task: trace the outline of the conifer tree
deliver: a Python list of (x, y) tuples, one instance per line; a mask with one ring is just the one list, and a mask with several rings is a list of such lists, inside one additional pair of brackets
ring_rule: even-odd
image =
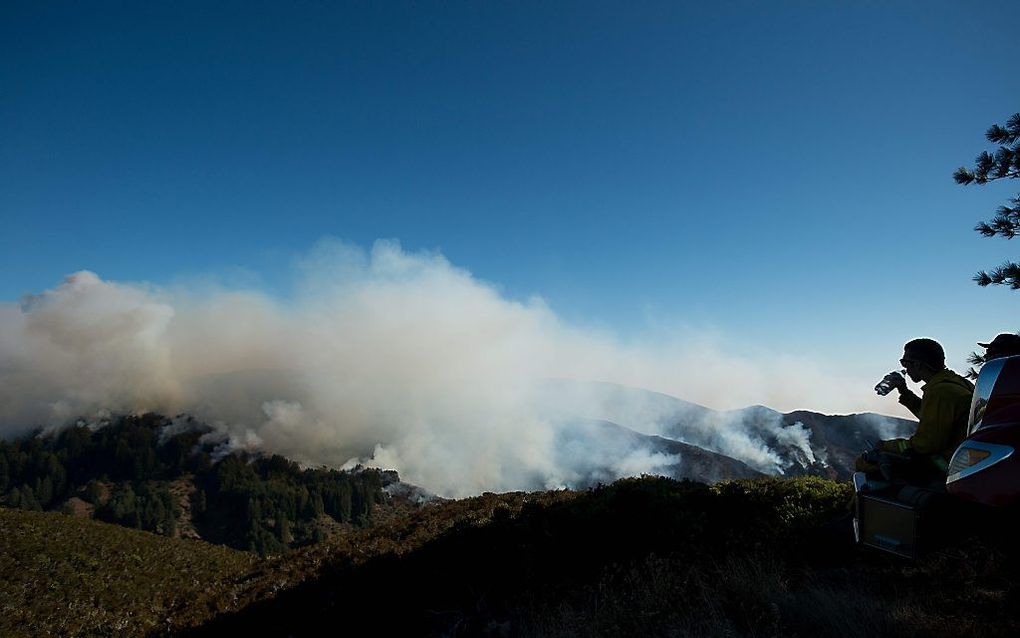
[(345, 480), (340, 485), (339, 520), (342, 522), (349, 522), (352, 517), (352, 490), (350, 481)]
[(177, 535), (177, 518), (173, 511), (168, 511), (166, 517), (161, 524), (161, 530), (164, 535), (172, 537)]
[(65, 469), (55, 454), (48, 455), (45, 471), (45, 475), (49, 477), (52, 483), (52, 499), (64, 497), (67, 489), (67, 474)]
[[(974, 169), (961, 167), (953, 174), (957, 184), (985, 184), (994, 180), (1020, 178), (1020, 112), (1008, 119), (1005, 126), (995, 124), (986, 131), (985, 135), (989, 142), (1000, 145), (994, 153), (983, 151), (976, 159)], [(1009, 240), (1020, 234), (1020, 193), (999, 207), (991, 221), (978, 223), (974, 229), (985, 237), (1003, 237)], [(1008, 261), (988, 271), (979, 271), (973, 278), (979, 286), (993, 285), (1007, 285), (1014, 290), (1020, 290), (1020, 264), (1014, 261)]]
[(276, 536), (283, 545), (289, 545), (293, 540), (290, 528), (290, 522), (286, 517), (279, 515), (276, 520), (276, 528), (275, 530)]
[(21, 509), (30, 510), (41, 510), (42, 508), (39, 503), (33, 490), (29, 485), (26, 484), (21, 487), (21, 501), (20, 505)]
[(37, 484), (35, 490), (36, 497), (39, 503), (42, 508), (49, 506), (54, 497), (53, 482), (49, 475), (47, 475), (37, 480)]

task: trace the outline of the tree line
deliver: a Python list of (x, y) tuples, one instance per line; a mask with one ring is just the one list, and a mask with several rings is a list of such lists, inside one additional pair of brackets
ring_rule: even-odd
[(97, 519), (172, 536), (178, 534), (184, 504), (190, 509), (192, 524), (203, 539), (265, 554), (282, 553), (290, 547), (321, 541), (338, 525), (364, 526), (370, 523), (373, 509), (383, 498), (384, 473), (372, 468), (351, 472), (322, 468), (302, 469), (298, 464), (279, 455), (268, 456), (231, 454), (214, 462), (215, 444), (202, 439), (212, 428), (191, 419), (181, 431), (169, 436), (171, 420), (156, 414), (118, 417), (99, 427), (81, 423), (55, 432), (39, 433), (0, 443), (0, 505), (32, 510), (70, 509), (69, 499), (77, 497), (91, 505)]

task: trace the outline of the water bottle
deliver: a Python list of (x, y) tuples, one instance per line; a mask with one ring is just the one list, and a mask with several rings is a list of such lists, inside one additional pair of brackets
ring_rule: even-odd
[(904, 380), (905, 370), (899, 371), (900, 372), (894, 371), (888, 374), (875, 386), (875, 390), (878, 395), (883, 396), (887, 395)]

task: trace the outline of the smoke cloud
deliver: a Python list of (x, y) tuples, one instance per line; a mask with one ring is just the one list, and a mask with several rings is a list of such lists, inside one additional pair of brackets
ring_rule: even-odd
[[(557, 439), (567, 418), (609, 419), (648, 433), (658, 433), (662, 409), (648, 392), (630, 401), (605, 401), (596, 381), (645, 388), (725, 409), (760, 403), (783, 409), (813, 407), (839, 412), (874, 408), (869, 379), (850, 380), (827, 376), (818, 363), (791, 357), (755, 359), (727, 354), (707, 340), (676, 339), (625, 343), (609, 333), (565, 323), (539, 298), (514, 300), (435, 253), (407, 253), (395, 242), (379, 241), (369, 250), (328, 239), (301, 262), (293, 295), (284, 300), (257, 290), (193, 290), (108, 281), (89, 271), (74, 272), (55, 288), (0, 307), (0, 436), (17, 435), (37, 426), (58, 427), (83, 416), (150, 411), (191, 414), (213, 425), (224, 450), (256, 447), (314, 465), (340, 466), (358, 461), (397, 469), (404, 479), (449, 496), (496, 490), (562, 486), (587, 473), (606, 451), (582, 446), (558, 450)], [(759, 468), (777, 462), (736, 427), (722, 425), (706, 436)], [(608, 462), (619, 475), (652, 472), (672, 459), (626, 451)], [(790, 428), (780, 433), (792, 440), (806, 439), (804, 429)], [(564, 379), (575, 385), (565, 392)]]

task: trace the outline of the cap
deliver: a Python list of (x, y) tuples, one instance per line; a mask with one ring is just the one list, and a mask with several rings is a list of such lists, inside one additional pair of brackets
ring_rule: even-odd
[(997, 351), (1007, 351), (1013, 353), (1020, 354), (1020, 335), (1007, 333), (1003, 333), (996, 336), (991, 342), (985, 343), (977, 343), (981, 347)]

